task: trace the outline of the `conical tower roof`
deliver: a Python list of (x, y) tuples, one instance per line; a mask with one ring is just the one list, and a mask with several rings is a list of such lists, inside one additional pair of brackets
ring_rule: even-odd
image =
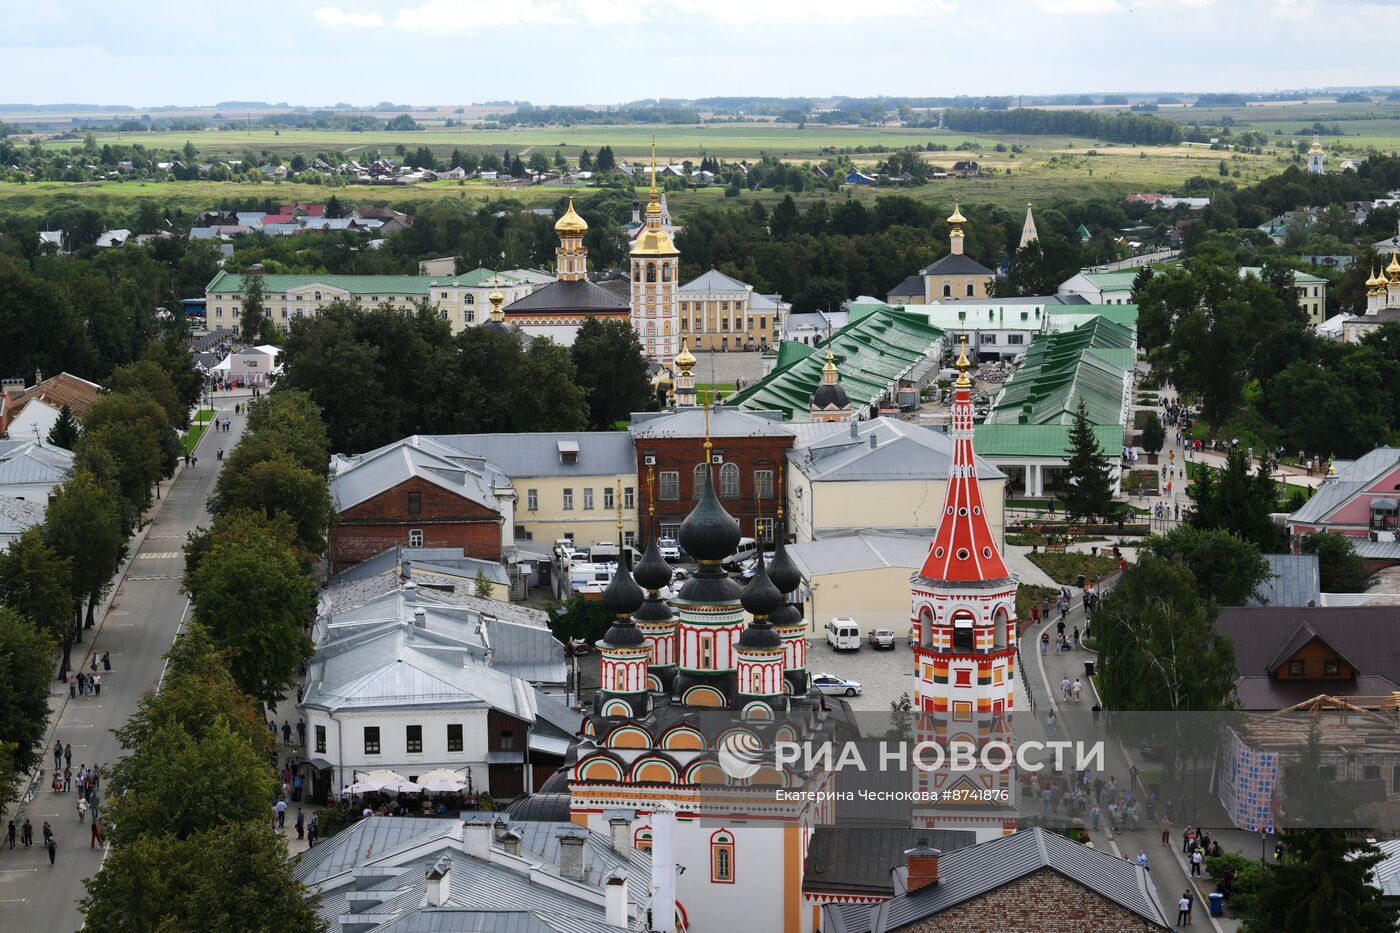
[(973, 440), (972, 384), (966, 373), (969, 366), (965, 344), (957, 364), (961, 374), (955, 384), (951, 418), (951, 432), (954, 448), (944, 504), (936, 534), (919, 575), (927, 581), (961, 583), (1007, 579), (1011, 576), (999, 551), (985, 514), (977, 478)]

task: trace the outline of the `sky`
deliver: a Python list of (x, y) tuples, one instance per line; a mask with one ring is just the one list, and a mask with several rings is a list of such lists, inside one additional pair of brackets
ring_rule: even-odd
[(0, 103), (61, 103), (198, 106), (229, 100), (283, 101), (311, 106), (347, 103), (467, 104), (492, 100), (527, 100), (537, 104), (607, 104), (654, 97), (763, 96), (930, 96), (1162, 91), (1260, 91), (1289, 88), (1400, 83), (1384, 44), (1367, 42), (1369, 35), (1392, 33), (1400, 22), (1400, 0), (693, 0), (288, 0), (273, 4), (230, 3), (225, 0), (36, 0), (6, 0), (0, 40)]

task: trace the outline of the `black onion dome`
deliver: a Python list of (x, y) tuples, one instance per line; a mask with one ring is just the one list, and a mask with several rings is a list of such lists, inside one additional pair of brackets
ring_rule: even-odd
[(768, 623), (776, 627), (800, 625), (804, 624), (804, 618), (801, 609), (794, 603), (785, 603), (768, 615)]
[(813, 405), (819, 409), (825, 409), (829, 407), (840, 409), (850, 406), (848, 396), (839, 384), (824, 384), (818, 387), (813, 396)]
[(777, 542), (774, 558), (767, 568), (768, 577), (781, 594), (794, 593), (801, 581), (801, 574), (788, 554), (781, 533)]
[(743, 589), (740, 599), (743, 608), (757, 618), (765, 618), (784, 603), (783, 597), (768, 575), (762, 554), (757, 557), (756, 573), (750, 583)]
[(676, 616), (667, 602), (658, 595), (649, 595), (640, 608), (631, 617), (636, 622), (658, 624), (672, 623), (676, 621)]
[(738, 523), (722, 506), (714, 493), (710, 465), (705, 463), (703, 470), (699, 471), (700, 494), (698, 503), (682, 523), (678, 533), (679, 543), (684, 550), (698, 561), (719, 562), (729, 557), (735, 552), (741, 536)]
[(657, 540), (653, 538), (636, 568), (634, 574), (636, 582), (645, 589), (655, 591), (669, 584), (672, 578), (672, 570), (661, 554)]
[(603, 593), (602, 600), (605, 607), (616, 616), (629, 616), (640, 608), (646, 598), (646, 594), (633, 578), (627, 569), (625, 561), (620, 560), (615, 574)]

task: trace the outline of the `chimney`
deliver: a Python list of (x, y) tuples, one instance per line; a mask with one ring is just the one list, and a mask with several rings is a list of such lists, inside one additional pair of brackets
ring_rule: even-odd
[(462, 850), (466, 855), (485, 860), (489, 860), (493, 833), (491, 823), (480, 819), (474, 819), (463, 822)]
[(605, 922), (610, 926), (626, 929), (629, 925), (629, 884), (626, 872), (616, 869), (608, 877), (605, 883)]
[(427, 883), (426, 900), (428, 906), (441, 907), (447, 903), (450, 893), (450, 878), (452, 863), (450, 855), (443, 855), (427, 873)]
[(413, 626), (420, 629), (426, 629), (426, 610), (420, 607), (413, 610)]
[(617, 854), (624, 858), (630, 858), (632, 853), (632, 838), (630, 821), (622, 817), (614, 817), (609, 820), (609, 827), (612, 847)]
[(521, 835), (514, 830), (508, 830), (502, 834), (500, 840), (506, 853), (511, 856), (520, 857)]
[(877, 449), (878, 444), (876, 435), (873, 432), (869, 438), (869, 448), (873, 450)]
[(559, 837), (560, 851), (560, 873), (563, 878), (581, 882), (584, 878), (584, 851), (585, 839), (584, 835), (567, 832)]
[(855, 420), (851, 420), (849, 432), (851, 438), (858, 438), (858, 422)]
[(941, 851), (929, 846), (926, 839), (920, 838), (914, 848), (905, 852), (907, 868), (906, 891), (911, 894), (922, 889), (936, 885), (939, 880), (939, 862)]

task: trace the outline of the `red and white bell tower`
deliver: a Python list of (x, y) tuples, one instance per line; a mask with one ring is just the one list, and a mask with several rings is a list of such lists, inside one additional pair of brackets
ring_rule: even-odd
[[(1008, 571), (986, 518), (979, 488), (973, 442), (972, 382), (967, 375), (969, 365), (965, 343), (957, 363), (960, 374), (954, 387), (950, 432), (954, 447), (943, 510), (925, 562), (911, 580), (915, 675), (914, 711), (920, 740), (936, 741), (946, 749), (954, 742), (973, 743), (980, 751), (993, 742), (1011, 743), (1010, 719), (1015, 705), (1017, 642), (1016, 602), (1017, 578)], [(1005, 770), (945, 768), (930, 772), (915, 771), (917, 786), (932, 802), (916, 811), (916, 825), (932, 828), (973, 829), (984, 840), (1015, 830), (1016, 779), (1014, 767)]]

